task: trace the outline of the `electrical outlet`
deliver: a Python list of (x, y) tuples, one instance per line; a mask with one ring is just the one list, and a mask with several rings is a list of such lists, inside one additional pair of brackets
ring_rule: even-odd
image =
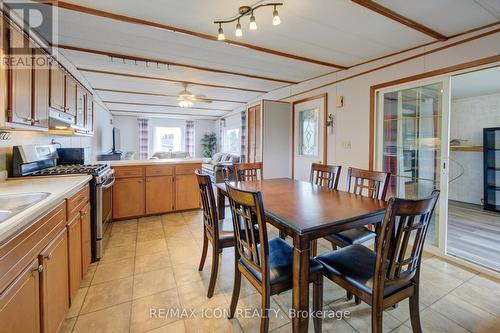
[(345, 149), (351, 149), (351, 141), (343, 141), (342, 144), (342, 148)]

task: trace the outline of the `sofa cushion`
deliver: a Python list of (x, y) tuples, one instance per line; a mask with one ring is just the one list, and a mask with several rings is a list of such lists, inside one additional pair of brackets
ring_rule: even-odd
[(161, 151), (157, 151), (159, 152), (155, 152), (152, 156), (152, 158), (164, 159), (168, 159), (172, 157), (172, 153), (171, 152)]
[(223, 153), (217, 153), (213, 155), (212, 158), (212, 162), (215, 163), (220, 162), (223, 155)]

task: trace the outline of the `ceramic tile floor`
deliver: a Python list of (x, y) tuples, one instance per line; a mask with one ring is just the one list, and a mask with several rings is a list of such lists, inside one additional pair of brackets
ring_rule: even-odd
[[(207, 300), (206, 295), (209, 280), (211, 256), (209, 255), (203, 271), (197, 271), (202, 245), (202, 228), (201, 215), (197, 212), (188, 212), (116, 222), (112, 225), (110, 238), (102, 260), (90, 267), (74, 300), (61, 332), (119, 332), (258, 332), (259, 319), (242, 316), (238, 319), (228, 320), (222, 311), (227, 311), (232, 289), (233, 277), (232, 249), (224, 250), (214, 297)], [(500, 332), (500, 282), (451, 264), (429, 255), (424, 255), (421, 276), (421, 319), (424, 332)], [(353, 301), (346, 301), (344, 290), (325, 279), (324, 309), (350, 311), (350, 317), (340, 320), (327, 318), (323, 323), (323, 331), (328, 332), (370, 332), (370, 308), (366, 305), (355, 306)], [(278, 315), (271, 316), (270, 329), (274, 332), (291, 332), (291, 322), (286, 313), (291, 305), (291, 291), (272, 297), (272, 306)], [(404, 301), (398, 308), (384, 312), (384, 330), (388, 332), (411, 332), (409, 320), (408, 302)], [(244, 279), (238, 306), (241, 312), (260, 308), (260, 296)], [(187, 309), (186, 312), (165, 314), (164, 309)], [(318, 251), (329, 251), (328, 243), (320, 241)], [(277, 235), (276, 230), (270, 230), (271, 235)]]

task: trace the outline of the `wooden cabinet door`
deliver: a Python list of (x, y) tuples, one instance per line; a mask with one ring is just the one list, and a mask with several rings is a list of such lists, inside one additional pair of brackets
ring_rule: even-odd
[(19, 124), (27, 125), (31, 126), (32, 118), (32, 83), (33, 77), (31, 55), (32, 51), (27, 41), (25, 40), (23, 35), (14, 29), (10, 29), (11, 33), (10, 45), (12, 55), (20, 59), (24, 59), (22, 63), (19, 61), (20, 64), (12, 67), (10, 71), (10, 83), (11, 95), (8, 116), (8, 121)]
[(42, 325), (44, 333), (56, 333), (59, 329), (65, 318), (68, 308), (69, 302), (68, 279), (68, 247), (67, 232), (64, 228), (45, 249), (39, 254), (39, 262), (43, 267), (40, 281), (41, 297), (41, 302), (42, 306), (41, 311)]
[(81, 225), (82, 251), (81, 249), (82, 255), (82, 278), (89, 266), (92, 258), (91, 253), (91, 223), (90, 208), (90, 204), (88, 204), (80, 211), (81, 221)]
[(0, 294), (0, 315), (1, 331), (7, 333), (36, 333), (40, 332), (40, 305), (39, 272), (38, 270), (39, 264), (37, 259), (29, 265), (9, 287)]
[(255, 162), (254, 158), (255, 154), (255, 107), (252, 107), (247, 110), (247, 153), (246, 162), (250, 163)]
[(196, 176), (193, 174), (185, 175), (176, 175), (175, 180), (175, 210), (183, 210), (199, 208), (200, 207), (199, 190)]
[(70, 114), (76, 116), (77, 114), (76, 108), (77, 98), (77, 85), (75, 81), (73, 79), (66, 75), (66, 79), (65, 80), (66, 84), (65, 107), (65, 111)]
[(255, 136), (254, 151), (254, 156), (253, 161), (256, 162), (261, 162), (262, 160), (262, 113), (260, 105), (256, 105), (258, 106), (255, 106), (255, 131), (254, 138)]
[[(48, 128), (48, 120), (49, 98), (50, 74), (50, 69), (47, 67), (41, 66), (39, 67), (35, 67), (34, 72), (35, 85), (34, 98), (34, 103), (33, 122), (34, 126), (45, 128)], [(44, 55), (38, 49), (35, 52), (38, 57)]]
[(173, 210), (173, 176), (156, 176), (154, 177), (146, 177), (146, 214), (154, 214), (168, 212)]
[(86, 108), (85, 123), (85, 127), (88, 132), (93, 133), (94, 129), (94, 107), (93, 98), (91, 94), (87, 93), (86, 98)]
[(72, 298), (75, 294), (79, 287), (82, 277), (82, 238), (81, 217), (79, 213), (67, 224), (68, 242), (68, 252), (69, 274), (69, 282), (70, 298)]
[(76, 113), (76, 125), (82, 128), (86, 127), (85, 126), (85, 114), (86, 110), (85, 99), (85, 92), (82, 88), (78, 86), (77, 89)]
[(60, 111), (65, 111), (65, 74), (57, 65), (53, 65), (50, 71), (50, 105), (51, 107)]
[(135, 177), (131, 178), (117, 178), (113, 188), (113, 219), (128, 217), (141, 216), (145, 214), (145, 189), (143, 177)]

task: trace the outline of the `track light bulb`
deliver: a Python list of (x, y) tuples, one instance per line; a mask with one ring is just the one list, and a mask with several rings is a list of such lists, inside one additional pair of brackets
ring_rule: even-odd
[(223, 29), (221, 25), (219, 25), (218, 34), (217, 39), (220, 41), (225, 40), (225, 37)]
[(250, 30), (257, 30), (257, 26), (254, 15), (253, 16), (253, 11), (252, 14), (250, 18), (250, 22), (249, 27)]
[(275, 26), (280, 24), (281, 22), (278, 12), (276, 8), (276, 7), (275, 5), (273, 13), (273, 17), (272, 24), (275, 25)]
[(238, 19), (238, 22), (236, 26), (235, 35), (237, 37), (242, 37), (243, 35), (241, 25)]

